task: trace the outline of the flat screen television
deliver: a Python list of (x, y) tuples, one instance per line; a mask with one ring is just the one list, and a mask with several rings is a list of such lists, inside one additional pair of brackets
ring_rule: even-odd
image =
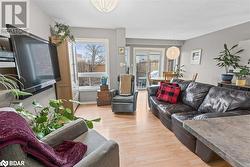
[[(10, 37), (15, 58), (17, 70), (18, 77), (23, 82), (22, 86), (20, 83), (20, 89), (27, 92), (34, 93), (38, 91), (54, 84), (55, 82), (60, 80), (60, 73), (56, 45), (51, 43), (48, 41), (34, 35), (26, 32), (22, 30), (18, 30), (19, 33), (16, 34), (10, 33)], [(8, 29), (12, 29), (16, 27), (10, 25), (6, 25)]]

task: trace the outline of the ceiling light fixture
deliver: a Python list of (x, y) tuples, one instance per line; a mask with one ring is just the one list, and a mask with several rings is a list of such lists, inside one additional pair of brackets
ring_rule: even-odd
[(94, 7), (99, 10), (99, 11), (104, 13), (108, 13), (112, 11), (117, 7), (118, 1), (119, 0), (90, 0)]
[(168, 59), (169, 59), (173, 60), (178, 58), (180, 54), (180, 49), (177, 47), (173, 46), (169, 48), (168, 47), (166, 55)]

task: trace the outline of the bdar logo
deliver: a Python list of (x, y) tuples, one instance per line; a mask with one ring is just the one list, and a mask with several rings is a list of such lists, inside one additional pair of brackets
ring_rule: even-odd
[(2, 166), (7, 167), (8, 165), (8, 161), (3, 160), (0, 162), (0, 166)]

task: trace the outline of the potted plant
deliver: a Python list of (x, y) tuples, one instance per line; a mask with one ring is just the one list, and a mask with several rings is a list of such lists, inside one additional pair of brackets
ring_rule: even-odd
[[(32, 129), (38, 138), (40, 139), (44, 137), (57, 129), (74, 120), (78, 119), (80, 118), (75, 117), (73, 111), (70, 109), (65, 107), (63, 102), (68, 100), (57, 99), (59, 100), (54, 99), (50, 99), (52, 100), (49, 100), (49, 104), (47, 106), (43, 106), (38, 103), (35, 101), (32, 102), (32, 104), (34, 111), (29, 111), (21, 104), (23, 103), (18, 103), (14, 107), (17, 113), (24, 117), (29, 123), (30, 121), (30, 125)], [(93, 128), (93, 124), (94, 122), (98, 122), (102, 119), (99, 118), (91, 120), (84, 119), (85, 122), (88, 127), (88, 128), (92, 129)], [(70, 102), (75, 103), (79, 103), (81, 102), (70, 100), (69, 101)]]
[(61, 23), (55, 22), (55, 25), (54, 26), (50, 26), (50, 31), (52, 36), (54, 36), (59, 39), (59, 42), (56, 44), (59, 45), (63, 42), (68, 38), (70, 40), (74, 42), (75, 40), (74, 36), (71, 33), (69, 25), (66, 25)]
[(175, 76), (175, 78), (178, 78), (176, 79), (181, 78), (183, 77), (183, 73), (187, 71), (184, 70), (184, 65), (176, 65), (174, 72)]
[(224, 50), (219, 53), (218, 57), (217, 57), (213, 59), (217, 61), (217, 66), (221, 68), (225, 67), (226, 73), (222, 74), (222, 81), (225, 82), (231, 83), (232, 80), (234, 75), (231, 73), (230, 72), (230, 68), (237, 69), (235, 68), (239, 67), (240, 56), (237, 55), (244, 51), (244, 49), (236, 50), (238, 46), (238, 44), (235, 45), (229, 49), (227, 45), (228, 44), (224, 44)]
[(22, 85), (21, 81), (18, 80), (14, 75), (6, 74), (1, 74), (0, 72), (0, 107), (5, 107), (9, 106), (11, 102), (12, 102), (14, 98), (18, 98), (17, 99), (21, 96), (23, 96), (32, 95), (32, 94), (25, 92), (19, 90), (19, 88), (18, 84)]
[(108, 77), (108, 75), (103, 75), (101, 78), (101, 85), (107, 85)]
[(244, 86), (246, 85), (246, 81), (247, 77), (250, 73), (250, 68), (246, 66), (241, 66), (240, 68), (239, 66), (239, 70), (240, 71), (236, 72), (235, 73), (237, 79), (236, 80), (236, 85), (240, 86)]

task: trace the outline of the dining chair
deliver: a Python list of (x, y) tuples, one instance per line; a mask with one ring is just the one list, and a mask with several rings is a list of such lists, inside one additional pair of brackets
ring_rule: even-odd
[(197, 77), (198, 77), (198, 73), (194, 73), (196, 74), (193, 74), (192, 81), (196, 81)]
[(150, 87), (153, 83), (153, 82), (151, 78), (151, 72), (148, 72), (147, 75), (147, 77), (149, 85)]

